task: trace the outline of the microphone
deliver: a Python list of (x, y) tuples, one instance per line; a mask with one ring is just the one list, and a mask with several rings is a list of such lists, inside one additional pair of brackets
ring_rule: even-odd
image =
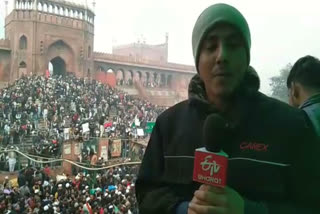
[(212, 114), (207, 117), (204, 124), (203, 133), (203, 138), (205, 147), (196, 149), (195, 154), (193, 176), (193, 180), (197, 182), (206, 184), (218, 187), (225, 187), (227, 178), (228, 156), (221, 148), (224, 143), (227, 143), (230, 138), (229, 130), (228, 125), (224, 118), (217, 114)]

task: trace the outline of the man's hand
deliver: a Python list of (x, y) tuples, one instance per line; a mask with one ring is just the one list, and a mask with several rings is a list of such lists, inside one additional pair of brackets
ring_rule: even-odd
[(195, 192), (192, 200), (189, 204), (188, 214), (244, 214), (244, 201), (242, 197), (234, 190), (228, 187), (224, 188), (213, 187), (208, 185), (201, 185), (201, 187)]

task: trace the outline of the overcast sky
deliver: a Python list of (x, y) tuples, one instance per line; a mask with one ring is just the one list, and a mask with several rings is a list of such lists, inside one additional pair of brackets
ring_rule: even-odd
[[(156, 44), (165, 42), (165, 33), (169, 32), (169, 61), (178, 63), (193, 64), (191, 44), (191, 34), (195, 22), (202, 10), (212, 4), (220, 2), (228, 3), (239, 9), (246, 18), (249, 24), (252, 38), (251, 61), (251, 65), (256, 68), (260, 76), (262, 83), (261, 92), (270, 93), (269, 82), (270, 77), (276, 75), (282, 67), (289, 63), (293, 63), (300, 57), (308, 54), (320, 57), (320, 27), (319, 22), (320, 18), (319, 5), (316, 0), (293, 1), (285, 0), (280, 1), (272, 0), (237, 0), (221, 1), (197, 0), (96, 0), (95, 39), (95, 51), (107, 52), (111, 51), (112, 44), (122, 44), (134, 42), (143, 35), (147, 43)], [(0, 0), (0, 12), (3, 16), (4, 0)], [(1, 18), (0, 25), (3, 26), (2, 16)], [(87, 0), (88, 4), (91, 4), (92, 0)], [(85, 2), (85, 0), (79, 0), (78, 2)]]

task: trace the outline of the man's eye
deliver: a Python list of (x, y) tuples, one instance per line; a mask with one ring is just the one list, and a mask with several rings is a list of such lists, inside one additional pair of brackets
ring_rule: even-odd
[(212, 44), (210, 45), (209, 45), (205, 48), (209, 51), (213, 51), (216, 50), (217, 46), (218, 45)]
[(236, 40), (231, 40), (233, 41), (229, 41), (227, 44), (228, 46), (233, 48), (238, 47), (241, 45), (241, 42), (240, 42)]

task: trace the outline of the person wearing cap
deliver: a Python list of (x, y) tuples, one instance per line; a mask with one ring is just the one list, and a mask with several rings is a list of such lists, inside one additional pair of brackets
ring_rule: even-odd
[[(316, 136), (312, 131), (311, 126), (302, 111), (262, 94), (258, 90), (257, 76), (252, 77), (253, 73), (249, 70), (250, 60), (251, 34), (247, 22), (241, 13), (235, 8), (226, 4), (216, 4), (209, 7), (202, 12), (195, 24), (192, 36), (192, 45), (196, 68), (198, 72), (192, 79), (189, 85), (189, 99), (178, 104), (168, 109), (158, 117), (142, 162), (136, 185), (136, 193), (140, 214), (250, 214), (319, 213), (320, 167), (318, 156), (320, 152), (320, 143), (316, 141)], [(229, 155), (227, 182), (227, 188), (217, 188), (193, 182), (194, 150), (205, 146), (202, 134), (205, 119), (212, 114), (217, 114), (226, 119), (230, 140), (222, 144), (221, 149)]]
[(84, 206), (83, 207), (83, 213), (86, 214), (93, 214), (92, 208), (90, 204), (90, 199), (91, 201), (90, 197), (87, 197), (86, 200), (86, 202)]

